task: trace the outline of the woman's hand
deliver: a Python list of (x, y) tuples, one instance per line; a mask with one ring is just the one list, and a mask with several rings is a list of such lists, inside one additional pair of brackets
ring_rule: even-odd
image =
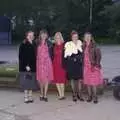
[(100, 69), (101, 69), (101, 65), (99, 64), (97, 64), (96, 67)]
[(29, 72), (30, 71), (30, 67), (28, 66), (26, 66), (26, 70)]

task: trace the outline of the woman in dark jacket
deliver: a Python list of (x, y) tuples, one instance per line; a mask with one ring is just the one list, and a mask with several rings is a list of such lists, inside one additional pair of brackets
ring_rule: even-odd
[(93, 98), (93, 102), (96, 103), (98, 102), (97, 97), (97, 86), (101, 85), (103, 82), (101, 71), (101, 63), (100, 65), (101, 59), (101, 53), (100, 49), (96, 47), (95, 41), (94, 41), (92, 36), (91, 33), (85, 33), (84, 38), (84, 42), (83, 46), (84, 52), (84, 84), (87, 85), (88, 91), (88, 97), (87, 102), (91, 102)]
[(26, 34), (26, 38), (25, 39), (21, 44), (19, 48), (19, 64), (20, 80), (20, 84), (22, 88), (23, 90), (24, 88), (25, 98), (25, 103), (33, 102), (32, 95), (32, 90), (35, 89), (36, 85), (34, 84), (36, 83), (35, 79), (36, 63), (36, 47), (33, 41), (34, 39), (34, 32), (30, 31), (29, 30)]
[(82, 54), (82, 43), (79, 39), (78, 33), (75, 31), (74, 30), (71, 34), (71, 38), (72, 40), (66, 43), (65, 46), (64, 55), (65, 61), (64, 65), (66, 66), (67, 75), (69, 80), (71, 81), (71, 85), (73, 94), (73, 101), (75, 101), (76, 102), (78, 98), (80, 101), (84, 101), (84, 99), (82, 97), (81, 85), (83, 84), (81, 84), (83, 77), (83, 72), (82, 65), (83, 67)]

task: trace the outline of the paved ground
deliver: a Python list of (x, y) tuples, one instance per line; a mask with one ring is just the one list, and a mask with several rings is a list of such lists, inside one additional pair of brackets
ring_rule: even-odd
[[(107, 77), (111, 79), (115, 76), (118, 75), (120, 75), (120, 46), (102, 46), (100, 47), (102, 51), (102, 61), (103, 69), (104, 77)], [(18, 62), (18, 47), (14, 46), (0, 46), (0, 61), (10, 61), (8, 62), (14, 63)]]
[(107, 77), (111, 79), (115, 76), (118, 75), (120, 75), (120, 46), (101, 46), (102, 54), (102, 59), (103, 73), (104, 77)]
[(99, 103), (95, 105), (96, 104), (90, 103), (85, 103), (87, 102), (82, 103), (79, 101), (76, 103), (72, 102), (70, 93), (66, 95), (67, 97), (68, 98), (64, 101), (58, 101), (56, 97), (55, 93), (50, 93), (48, 97), (49, 97), (49, 101), (48, 103), (42, 102), (40, 102), (38, 97), (39, 95), (39, 93), (34, 93), (34, 98), (35, 102), (32, 104), (27, 104), (27, 105), (23, 103), (23, 93), (20, 92), (15, 90), (0, 90), (0, 120), (120, 120), (120, 102), (114, 99), (111, 92), (107, 92), (102, 96), (100, 96)]
[[(34, 93), (34, 97), (36, 103), (27, 105), (23, 103), (23, 93), (20, 92), (15, 90), (0, 90), (0, 120), (120, 120), (120, 102), (115, 100), (114, 99), (111, 92), (106, 92), (102, 97), (101, 95), (99, 104), (95, 105), (93, 103), (89, 104), (85, 102), (86, 103), (82, 103), (80, 102), (74, 103), (72, 102), (70, 94), (67, 94), (67, 99), (64, 101), (58, 101), (56, 98), (55, 94), (49, 94), (49, 101), (48, 103), (40, 102), (38, 97), (39, 95), (38, 93)], [(102, 46), (101, 48), (103, 57), (102, 64), (103, 65), (104, 77), (114, 78), (112, 77), (120, 74), (120, 46)], [(18, 50), (17, 52), (17, 47), (11, 46), (12, 47), (4, 46), (0, 46), (0, 61), (8, 61), (12, 63), (17, 63), (17, 56)]]

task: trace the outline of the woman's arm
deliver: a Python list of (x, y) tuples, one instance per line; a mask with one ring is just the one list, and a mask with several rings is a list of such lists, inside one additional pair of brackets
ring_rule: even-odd
[(101, 50), (98, 48), (96, 48), (96, 65), (101, 68), (101, 61), (102, 57)]

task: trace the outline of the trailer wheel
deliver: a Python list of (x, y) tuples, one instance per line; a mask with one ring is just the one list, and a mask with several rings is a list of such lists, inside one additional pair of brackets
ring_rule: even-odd
[(113, 96), (116, 98), (114, 99), (120, 100), (120, 86), (116, 86), (115, 88), (114, 86), (113, 92)]

